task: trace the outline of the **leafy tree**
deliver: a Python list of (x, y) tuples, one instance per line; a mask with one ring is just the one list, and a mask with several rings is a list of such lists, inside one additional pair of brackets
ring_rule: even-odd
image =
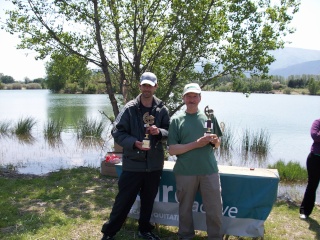
[[(106, 87), (115, 115), (119, 112), (118, 101), (115, 97), (115, 86), (121, 92), (124, 81), (128, 83), (129, 93), (129, 99), (137, 93), (140, 74), (147, 70), (153, 71), (158, 77), (160, 84), (156, 94), (167, 102), (172, 114), (182, 106), (181, 99), (182, 88), (186, 82), (198, 82), (203, 87), (212, 84), (221, 76), (239, 76), (245, 71), (255, 74), (263, 74), (268, 72), (268, 65), (275, 60), (268, 50), (274, 50), (284, 46), (283, 36), (294, 32), (288, 26), (299, 6), (299, 0), (287, 0), (277, 1), (277, 5), (271, 5), (270, 0), (236, 0), (203, 0), (193, 1), (159, 0), (117, 0), (104, 1), (100, 0), (61, 0), (57, 1), (47, 0), (14, 0), (15, 9), (7, 12), (9, 17), (6, 22), (5, 29), (12, 33), (18, 33), (21, 38), (20, 48), (32, 49), (39, 53), (38, 58), (42, 59), (56, 51), (62, 50), (80, 57), (100, 68), (104, 75)], [(202, 72), (195, 71), (195, 63), (202, 66)], [(116, 83), (112, 82), (113, 76), (117, 79)]]
[(309, 79), (308, 88), (310, 95), (316, 95), (319, 90), (320, 92), (320, 81), (316, 81), (312, 78), (310, 81)]
[(31, 82), (30, 78), (26, 77), (24, 79), (25, 84), (27, 84)]
[(258, 91), (263, 92), (271, 92), (273, 88), (272, 87), (272, 82), (269, 80), (264, 80), (258, 83)]
[(2, 83), (6, 84), (10, 83), (14, 83), (15, 81), (13, 77), (11, 76), (5, 75), (0, 78), (0, 79)]
[(90, 76), (90, 72), (87, 66), (87, 61), (74, 54), (70, 55), (66, 55), (61, 53), (54, 53), (51, 57), (52, 61), (46, 64), (47, 85), (50, 90), (54, 92), (58, 92), (62, 89), (66, 87), (66, 84), (71, 84), (74, 86), (76, 91), (78, 85), (83, 91), (85, 90), (86, 82)]

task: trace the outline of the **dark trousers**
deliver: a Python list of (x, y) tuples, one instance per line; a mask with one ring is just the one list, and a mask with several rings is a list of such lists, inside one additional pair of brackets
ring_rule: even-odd
[(126, 219), (129, 212), (138, 194), (140, 194), (141, 203), (139, 221), (139, 231), (143, 232), (147, 232), (151, 231), (154, 227), (150, 223), (151, 214), (152, 214), (154, 200), (157, 194), (162, 172), (160, 169), (159, 171), (147, 172), (133, 172), (123, 171), (119, 178), (118, 185), (119, 191), (116, 197), (110, 216), (109, 221), (104, 224), (101, 231), (103, 233), (110, 236), (114, 236), (121, 228)]
[(303, 200), (300, 207), (300, 214), (304, 214), (308, 216), (311, 214), (315, 204), (316, 196), (316, 191), (318, 187), (320, 179), (320, 156), (310, 153), (308, 156), (307, 161), (308, 181), (308, 182), (304, 196)]

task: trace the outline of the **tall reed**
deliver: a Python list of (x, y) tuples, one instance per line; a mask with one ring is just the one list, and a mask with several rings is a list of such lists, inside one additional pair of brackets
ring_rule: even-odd
[(31, 131), (34, 125), (36, 124), (36, 120), (34, 118), (30, 117), (25, 117), (27, 118), (20, 118), (17, 123), (14, 127), (13, 129), (13, 133), (14, 133), (18, 136), (20, 136), (31, 135)]
[(252, 141), (250, 147), (250, 151), (256, 154), (261, 155), (267, 155), (269, 151), (270, 147), (270, 137), (269, 133), (265, 130), (264, 129), (260, 129), (260, 131), (256, 132), (252, 137)]
[(246, 129), (245, 129), (242, 136), (241, 150), (242, 150), (244, 154), (252, 153), (253, 154), (260, 156), (265, 156), (269, 153), (270, 149), (270, 136), (268, 132), (266, 130), (262, 129), (256, 132), (251, 132), (250, 130)]
[(5, 136), (9, 135), (10, 124), (11, 123), (7, 121), (4, 121), (0, 122), (0, 136)]
[(63, 129), (64, 124), (64, 120), (61, 118), (57, 120), (50, 119), (52, 120), (48, 120), (44, 127), (44, 130), (43, 130), (45, 138), (48, 139), (56, 139), (61, 137), (61, 133)]
[(85, 118), (87, 119), (79, 120), (77, 124), (77, 130), (76, 128), (77, 134), (77, 138), (83, 140), (86, 138), (90, 137), (91, 138), (102, 139), (102, 134), (104, 130), (105, 126), (105, 124), (101, 121), (91, 119)]
[(235, 140), (234, 136), (234, 132), (232, 128), (230, 126), (226, 127), (225, 128), (225, 124), (223, 124), (223, 135), (221, 138), (221, 142), (220, 146), (219, 151), (220, 154), (225, 156), (227, 155), (231, 155), (232, 150), (234, 150)]

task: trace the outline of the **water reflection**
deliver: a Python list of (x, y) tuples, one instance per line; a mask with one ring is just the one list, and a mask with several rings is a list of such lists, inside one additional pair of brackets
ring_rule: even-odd
[(87, 136), (87, 137), (82, 139), (78, 139), (78, 146), (82, 148), (101, 148), (103, 147), (105, 142), (104, 139), (100, 138), (98, 138)]
[(22, 135), (16, 135), (16, 139), (17, 138), (19, 143), (22, 144), (33, 145), (35, 143), (36, 139), (36, 138), (31, 135), (33, 134), (26, 134)]
[(63, 117), (66, 129), (74, 129), (76, 128), (77, 120), (86, 118), (87, 114), (87, 99), (85, 96), (81, 98), (77, 97), (77, 95), (73, 96), (69, 98), (63, 97), (60, 95), (49, 95), (48, 99), (47, 114), (47, 118), (52, 120), (57, 121)]
[(54, 137), (56, 138), (51, 138), (45, 139), (45, 141), (48, 145), (50, 148), (55, 149), (62, 148), (63, 146), (64, 145), (62, 140), (61, 137)]

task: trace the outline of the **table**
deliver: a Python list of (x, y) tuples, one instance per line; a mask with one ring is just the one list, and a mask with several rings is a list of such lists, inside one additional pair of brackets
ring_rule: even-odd
[[(258, 168), (252, 169), (244, 167), (218, 165), (219, 169), (221, 183), (223, 207), (223, 224), (222, 228), (223, 234), (248, 237), (262, 237), (264, 234), (264, 223), (271, 211), (274, 203), (277, 197), (279, 179), (279, 175), (277, 169), (268, 169)], [(178, 208), (178, 204), (175, 194), (175, 178), (172, 170), (175, 162), (169, 161), (165, 161), (164, 168), (157, 196), (155, 200), (151, 222), (172, 226), (178, 226), (179, 221)], [(198, 192), (193, 207), (193, 214), (195, 229), (206, 231), (206, 224), (202, 201), (200, 194)], [(139, 218), (140, 200), (138, 195), (137, 199), (132, 207), (128, 216), (137, 219)], [(120, 175), (122, 170), (122, 164), (116, 164), (117, 175)]]

